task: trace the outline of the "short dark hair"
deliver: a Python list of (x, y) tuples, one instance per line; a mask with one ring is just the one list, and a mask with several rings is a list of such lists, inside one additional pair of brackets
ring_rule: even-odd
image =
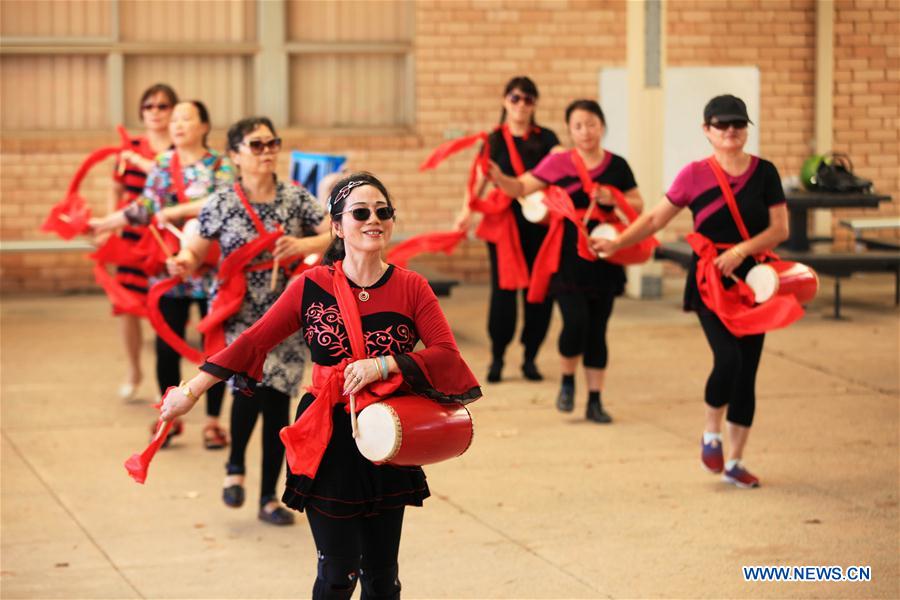
[(143, 121), (143, 106), (147, 100), (160, 93), (164, 94), (173, 108), (178, 102), (178, 96), (172, 87), (167, 84), (161, 83), (157, 83), (143, 91), (141, 96), (138, 108), (139, 114), (139, 119)]
[[(362, 171), (349, 174), (336, 182), (333, 186), (328, 199), (327, 209), (333, 221), (344, 211), (347, 198), (351, 190), (362, 185), (370, 185), (374, 187), (383, 195), (389, 206), (393, 206), (393, 201), (386, 187), (376, 176), (368, 172)], [(342, 239), (335, 236), (323, 255), (323, 264), (329, 265), (345, 258), (345, 247)]]
[(236, 152), (238, 152), (238, 148), (244, 137), (254, 131), (261, 126), (265, 126), (271, 131), (273, 135), (277, 136), (276, 130), (270, 119), (264, 116), (255, 116), (242, 119), (231, 125), (227, 133), (226, 150)]
[(572, 113), (577, 110), (583, 110), (595, 114), (605, 126), (606, 123), (604, 114), (599, 104), (595, 100), (585, 99), (579, 99), (570, 103), (566, 109), (565, 114), (565, 120), (568, 125)]

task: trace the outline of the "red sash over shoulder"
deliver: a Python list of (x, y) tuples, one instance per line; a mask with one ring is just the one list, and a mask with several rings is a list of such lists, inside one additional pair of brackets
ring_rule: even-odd
[[(219, 351), (225, 347), (224, 322), (238, 312), (246, 294), (246, 272), (253, 270), (271, 270), (274, 266), (274, 260), (250, 266), (250, 262), (265, 251), (274, 248), (275, 242), (284, 234), (280, 226), (270, 232), (266, 230), (262, 221), (249, 202), (239, 182), (235, 182), (234, 189), (255, 226), (259, 236), (236, 250), (223, 260), (218, 268), (217, 277), (219, 283), (215, 298), (206, 317), (199, 322), (197, 329), (204, 334), (204, 349), (207, 356)], [(288, 264), (298, 257), (291, 257), (283, 261)], [(296, 273), (307, 267), (303, 262)]]
[[(481, 140), (483, 144), (482, 149), (471, 165), (467, 187), (469, 209), (482, 213), (483, 217), (476, 230), (476, 236), (497, 246), (498, 284), (501, 289), (510, 290), (525, 289), (529, 284), (529, 274), (526, 260), (522, 251), (518, 228), (514, 215), (510, 209), (511, 204), (514, 200), (495, 187), (484, 197), (478, 196), (476, 186), (478, 171), (486, 173), (489, 160), (490, 150), (487, 133), (483, 132), (441, 144), (421, 166), (419, 170), (426, 170), (435, 167), (452, 154), (468, 147)], [(504, 139), (514, 171), (518, 176), (526, 172), (509, 128), (505, 124), (499, 129)]]
[[(762, 304), (756, 305), (754, 293), (745, 282), (735, 277), (735, 285), (728, 290), (724, 288), (721, 273), (714, 263), (718, 253), (716, 245), (703, 235), (695, 232), (685, 238), (699, 258), (696, 269), (696, 280), (700, 296), (705, 305), (716, 314), (731, 333), (738, 337), (758, 334), (787, 326), (801, 318), (805, 311), (793, 295), (777, 296)], [(750, 235), (741, 216), (733, 193), (724, 173), (713, 156), (706, 160), (716, 177), (728, 208), (743, 239), (750, 239)], [(759, 258), (776, 257), (770, 250), (758, 256)]]
[(539, 303), (545, 300), (552, 275), (558, 271), (561, 255), (566, 221), (572, 222), (578, 232), (577, 250), (580, 257), (589, 261), (597, 260), (596, 254), (591, 250), (583, 221), (584, 211), (577, 210), (568, 194), (561, 187), (550, 186), (545, 190), (544, 203), (549, 210), (551, 220), (548, 232), (541, 246), (535, 261), (531, 276), (527, 299), (531, 303)]

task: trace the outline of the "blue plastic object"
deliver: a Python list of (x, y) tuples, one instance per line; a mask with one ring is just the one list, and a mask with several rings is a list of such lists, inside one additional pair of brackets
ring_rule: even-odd
[(292, 181), (304, 187), (314, 195), (317, 193), (319, 183), (324, 176), (341, 170), (346, 160), (346, 156), (324, 154), (296, 151), (292, 151), (290, 171)]

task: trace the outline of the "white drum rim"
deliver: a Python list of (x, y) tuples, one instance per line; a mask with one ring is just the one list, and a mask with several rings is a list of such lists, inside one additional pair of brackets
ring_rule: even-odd
[[(357, 448), (364, 457), (374, 463), (383, 463), (388, 462), (396, 456), (402, 444), (402, 427), (397, 413), (393, 407), (388, 403), (378, 402), (367, 407), (360, 412), (357, 418), (360, 433), (360, 437), (356, 439)], [(365, 442), (361, 442), (363, 436), (362, 432), (365, 426), (362, 422), (366, 421), (380, 413), (386, 414), (393, 424), (395, 436), (392, 446), (384, 456), (373, 457), (371, 454), (371, 448), (365, 446)]]
[[(780, 285), (780, 280), (778, 272), (771, 266), (767, 264), (762, 263), (756, 265), (749, 270), (745, 278), (745, 282), (753, 290), (755, 301), (760, 304), (774, 298), (778, 293)], [(754, 287), (754, 281), (764, 282), (759, 281), (759, 277), (765, 277), (764, 273), (771, 277), (772, 287), (770, 295), (761, 299), (761, 291)], [(754, 272), (757, 274), (754, 277)]]

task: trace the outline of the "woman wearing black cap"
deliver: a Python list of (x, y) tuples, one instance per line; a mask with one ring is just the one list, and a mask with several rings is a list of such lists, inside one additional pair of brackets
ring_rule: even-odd
[[(535, 119), (535, 110), (539, 94), (536, 84), (529, 77), (521, 76), (510, 80), (505, 87), (500, 126), (489, 135), (490, 157), (505, 174), (515, 177), (534, 167), (560, 143), (553, 130), (537, 126)], [(488, 242), (491, 271), (491, 295), (487, 329), (491, 339), (492, 360), (487, 377), (488, 382), (500, 382), (505, 352), (515, 333), (517, 317), (517, 290), (500, 288), (499, 279), (498, 249), (496, 244)], [(547, 332), (552, 314), (552, 300), (535, 303), (526, 301), (527, 289), (522, 290), (524, 308), (524, 321), (520, 339), (524, 349), (522, 372), (526, 379), (534, 381), (543, 380), (534, 362)], [(530, 270), (547, 231), (546, 226), (531, 223), (524, 218), (519, 202), (512, 202), (509, 209), (514, 216), (520, 242), (520, 250)], [(456, 224), (461, 229), (468, 229), (471, 222), (471, 209), (465, 204)]]
[[(595, 241), (596, 251), (609, 252), (632, 245), (662, 228), (684, 207), (689, 207), (693, 215), (695, 239), (713, 248), (714, 264), (722, 274), (724, 287), (732, 286), (731, 276), (743, 277), (755, 263), (753, 257), (774, 248), (788, 237), (787, 213), (784, 194), (778, 172), (773, 163), (744, 152), (750, 120), (744, 102), (731, 94), (711, 99), (704, 109), (703, 131), (713, 148), (713, 157), (691, 163), (682, 169), (666, 194), (667, 199), (639, 219), (613, 241)], [(762, 351), (764, 334), (737, 336), (701, 297), (697, 276), (699, 256), (695, 253), (685, 287), (684, 308), (696, 312), (714, 356), (714, 365), (705, 387), (705, 429), (701, 442), (701, 458), (704, 468), (714, 473), (722, 473), (725, 481), (743, 488), (757, 487), (760, 481), (742, 465), (743, 452), (754, 416), (756, 374)], [(730, 446), (726, 463), (723, 455), (721, 425), (723, 415), (726, 419)], [(738, 217), (733, 216), (728, 195), (733, 195)], [(720, 186), (719, 176), (730, 190)]]

